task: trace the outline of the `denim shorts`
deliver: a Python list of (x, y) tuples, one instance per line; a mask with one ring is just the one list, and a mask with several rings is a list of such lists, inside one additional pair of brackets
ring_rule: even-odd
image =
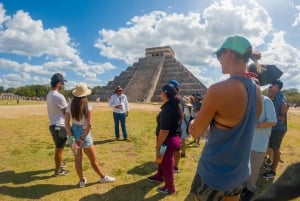
[(64, 148), (67, 140), (67, 135), (65, 127), (62, 126), (50, 125), (49, 128), (51, 134), (56, 147), (57, 148), (62, 149), (60, 148)]
[[(71, 129), (72, 133), (76, 140), (80, 139), (80, 138), (82, 135), (85, 129), (83, 125), (73, 124), (72, 123)], [(92, 145), (93, 143), (93, 139), (91, 135), (91, 132), (89, 132), (87, 136), (85, 138), (81, 146), (81, 148), (86, 148)]]

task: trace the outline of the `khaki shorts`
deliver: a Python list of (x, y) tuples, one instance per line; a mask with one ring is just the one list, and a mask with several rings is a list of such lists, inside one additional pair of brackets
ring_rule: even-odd
[(214, 189), (213, 189), (206, 184), (202, 182), (201, 178), (196, 172), (191, 188), (191, 193), (195, 194), (195, 195), (197, 199), (203, 201), (201, 200), (218, 201), (222, 201), (225, 195), (226, 196), (236, 196), (240, 194), (242, 192), (243, 186), (240, 187), (229, 191), (218, 191)]

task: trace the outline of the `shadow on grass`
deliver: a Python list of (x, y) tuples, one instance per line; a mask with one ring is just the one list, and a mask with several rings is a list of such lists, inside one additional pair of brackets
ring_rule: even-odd
[[(16, 186), (18, 187), (10, 186), (5, 186), (7, 185), (0, 186), (0, 194), (5, 195), (6, 195), (17, 198), (38, 199), (39, 199), (47, 195), (61, 191), (67, 190), (75, 188), (75, 186), (73, 185), (63, 185), (43, 184), (36, 184), (38, 185), (22, 186)], [(53, 169), (48, 169), (50, 170), (41, 170), (24, 172), (20, 173), (16, 173), (13, 171), (8, 171), (0, 172), (0, 184), (10, 183), (17, 184), (25, 184), (38, 180), (44, 180), (55, 177), (52, 175), (50, 175), (48, 173), (53, 171)], [(48, 175), (42, 175), (44, 174), (48, 174)]]
[(2, 186), (0, 187), (0, 191), (2, 195), (6, 195), (17, 198), (35, 199), (39, 199), (47, 195), (49, 195), (54, 193), (72, 189), (76, 188), (75, 187), (74, 185), (63, 185), (45, 184), (37, 184), (39, 185), (23, 186), (16, 187)]
[(13, 171), (8, 171), (0, 172), (0, 184), (8, 183), (19, 184), (23, 184), (28, 183), (32, 181), (39, 180), (44, 180), (53, 177), (53, 175), (41, 175), (54, 170), (52, 169), (48, 169), (50, 170), (41, 170), (24, 172), (20, 173), (16, 173)]
[(94, 145), (99, 145), (112, 142), (116, 141), (113, 139), (105, 139), (107, 140), (102, 140), (94, 141)]
[(93, 200), (102, 201), (132, 201), (130, 200), (139, 201), (155, 201), (163, 199), (167, 195), (159, 193), (147, 198), (145, 198), (146, 195), (152, 188), (157, 187), (158, 184), (153, 184), (146, 180), (148, 179), (144, 179), (136, 182), (122, 185), (119, 185), (113, 188), (109, 191), (103, 194), (97, 194), (95, 193), (81, 198), (80, 201), (95, 201)]
[(147, 175), (157, 170), (157, 163), (155, 162), (149, 162), (142, 164), (135, 167), (127, 172), (129, 174), (146, 175)]

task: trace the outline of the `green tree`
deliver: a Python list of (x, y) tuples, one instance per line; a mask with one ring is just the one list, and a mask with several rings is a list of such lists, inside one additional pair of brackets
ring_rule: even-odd
[(48, 93), (49, 89), (48, 85), (31, 85), (30, 88), (35, 91), (35, 96), (40, 97), (46, 97), (47, 93)]
[(7, 89), (3, 92), (8, 93), (15, 93), (16, 91), (16, 89), (11, 87)]
[(19, 87), (15, 93), (16, 94), (22, 96), (28, 97), (32, 97), (36, 96), (36, 92), (29, 86), (22, 86), (24, 87)]
[(4, 92), (4, 87), (2, 86), (0, 86), (0, 93)]
[(94, 86), (96, 87), (92, 88), (92, 95), (93, 95), (100, 91), (102, 88), (101, 86)]

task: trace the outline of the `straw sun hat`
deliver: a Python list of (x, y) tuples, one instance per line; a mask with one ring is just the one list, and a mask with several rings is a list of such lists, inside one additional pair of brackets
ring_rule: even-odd
[(123, 91), (123, 90), (120, 85), (115, 88), (115, 92), (119, 91)]
[(186, 106), (191, 107), (193, 106), (190, 101), (190, 97), (188, 96), (184, 96), (183, 98)]
[(91, 89), (88, 88), (86, 84), (87, 83), (78, 83), (75, 88), (72, 92), (72, 94), (76, 97), (83, 97), (87, 96), (91, 94)]

